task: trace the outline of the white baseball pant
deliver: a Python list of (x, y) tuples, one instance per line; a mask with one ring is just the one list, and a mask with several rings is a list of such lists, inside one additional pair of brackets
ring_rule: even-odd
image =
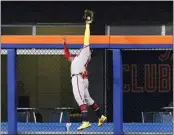
[(84, 105), (82, 104), (87, 104), (89, 106), (93, 104), (94, 102), (94, 101), (91, 97), (88, 90), (89, 84), (88, 79), (83, 79), (81, 75), (77, 75), (72, 77), (72, 81), (73, 93), (76, 101), (79, 106)]

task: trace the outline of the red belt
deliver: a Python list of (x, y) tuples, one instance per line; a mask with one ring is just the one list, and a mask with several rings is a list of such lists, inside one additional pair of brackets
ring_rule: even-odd
[(88, 77), (88, 73), (86, 72), (82, 73), (76, 74), (72, 74), (72, 78), (74, 76), (81, 75), (83, 79), (87, 79)]
[(82, 73), (82, 78), (85, 79), (89, 78), (88, 77), (88, 75), (83, 75)]
[(86, 70), (83, 74), (82, 72), (82, 77), (83, 79), (87, 79), (88, 77), (88, 72)]

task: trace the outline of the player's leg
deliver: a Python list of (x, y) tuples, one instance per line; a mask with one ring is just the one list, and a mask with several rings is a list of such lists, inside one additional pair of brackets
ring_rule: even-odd
[(90, 106), (94, 112), (95, 112), (97, 116), (99, 121), (98, 122), (98, 126), (101, 126), (107, 119), (107, 117), (101, 114), (101, 112), (99, 106), (91, 97), (89, 93), (88, 87), (89, 85), (88, 79), (84, 79), (85, 93), (85, 100), (88, 106)]
[(88, 106), (92, 106), (90, 105), (94, 104), (94, 100), (90, 97), (89, 90), (88, 92), (89, 83), (88, 79), (84, 79), (83, 83), (84, 81), (84, 85), (85, 91), (84, 92), (85, 96), (84, 94), (85, 100)]
[(95, 102), (91, 97), (89, 93), (88, 87), (89, 85), (88, 79), (84, 79), (85, 93), (85, 100), (87, 104), (87, 105), (91, 107), (93, 111), (95, 111), (96, 114), (98, 118), (101, 118), (102, 115), (101, 114), (100, 109), (98, 104), (96, 103)]
[(75, 99), (80, 108), (82, 115), (82, 125), (77, 129), (80, 130), (90, 127), (88, 126), (91, 126), (90, 122), (89, 124), (88, 113), (88, 109), (84, 96), (84, 89), (83, 78), (80, 76), (75, 76), (72, 78), (73, 94)]
[(90, 106), (92, 109), (96, 114), (99, 120), (100, 117), (101, 118), (102, 115), (98, 104), (92, 99), (88, 91), (88, 89), (86, 89), (85, 92), (85, 100), (88, 106)]
[(73, 78), (72, 76), (72, 80), (73, 94), (75, 99), (78, 105), (81, 106), (81, 105), (86, 104), (86, 103), (83, 97), (85, 96), (83, 96), (84, 94), (83, 90), (80, 89), (84, 89), (83, 88), (81, 84), (81, 81), (79, 76), (74, 76)]

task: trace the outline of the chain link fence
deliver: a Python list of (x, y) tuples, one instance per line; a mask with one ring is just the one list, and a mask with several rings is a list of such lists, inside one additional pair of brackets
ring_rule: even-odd
[[(70, 74), (70, 63), (64, 57), (64, 51), (61, 49), (17, 49), (17, 80), (18, 102), (18, 134), (61, 134), (65, 133), (74, 134), (83, 134), (84, 132), (77, 132), (76, 130), (81, 120), (81, 116), (79, 108), (76, 103), (72, 93), (71, 79)], [(164, 107), (171, 107), (173, 88), (172, 82), (173, 66), (172, 60), (173, 56), (173, 50), (122, 50), (123, 64), (123, 73), (124, 93), (123, 112), (124, 126), (123, 126), (125, 134), (171, 134), (172, 130), (172, 118), (171, 109), (167, 109)], [(113, 134), (113, 91), (112, 54), (112, 50), (97, 49), (93, 50), (92, 59), (88, 66), (90, 84), (89, 89), (90, 94), (100, 106), (102, 113), (107, 114), (108, 122), (102, 126), (102, 128), (97, 127), (97, 119), (94, 112), (89, 108), (90, 121), (93, 123), (91, 128), (85, 130), (85, 135), (86, 134)], [(1, 61), (2, 65), (1, 69), (2, 75), (2, 108), (3, 106), (1, 129), (2, 133), (6, 133), (7, 129), (6, 123), (7, 121), (7, 50), (1, 50)], [(78, 54), (80, 50), (74, 49), (70, 49), (71, 54)]]
[[(80, 123), (82, 118), (80, 110), (74, 98), (72, 91), (70, 72), (70, 62), (64, 58), (64, 49), (17, 49), (17, 80), (18, 102), (18, 133), (38, 133), (36, 134), (44, 133), (61, 133), (66, 130), (66, 123), (70, 123), (75, 124), (71, 130), (76, 132), (76, 128), (80, 125), (76, 123)], [(98, 80), (98, 77), (104, 78), (104, 58), (104, 50), (93, 50), (93, 60), (90, 62), (88, 67), (89, 71), (89, 80), (90, 84), (89, 89), (90, 94), (99, 105), (103, 114), (104, 112), (104, 106), (103, 102), (104, 98), (103, 94), (104, 90), (104, 80)], [(97, 122), (98, 120), (95, 114), (89, 106), (89, 111), (90, 121), (93, 123)], [(74, 49), (70, 49), (70, 53), (73, 55), (78, 54), (81, 50)], [(104, 132), (110, 132), (109, 128), (106, 125)], [(3, 50), (1, 54), (7, 54), (6, 50)], [(95, 129), (91, 129), (87, 132), (95, 132)], [(95, 124), (92, 126), (97, 127), (97, 125)], [(99, 68), (92, 68), (97, 66)], [(97, 132), (102, 133), (100, 130)], [(63, 125), (59, 123), (65, 124)], [(3, 121), (6, 122), (6, 120)]]
[[(151, 112), (151, 114), (156, 115), (155, 111), (160, 112), (164, 112), (169, 111), (171, 112), (173, 110), (165, 110), (164, 107), (167, 107), (172, 103), (173, 99), (172, 94), (173, 96), (173, 86), (172, 82), (173, 70), (173, 51), (171, 50), (134, 50), (132, 51), (126, 50), (124, 51), (123, 52), (123, 59), (124, 73), (123, 71), (124, 79), (124, 112), (130, 112), (129, 116), (128, 118), (125, 114), (125, 121), (132, 122), (143, 122), (143, 118), (144, 118), (143, 114)], [(150, 121), (153, 122), (153, 120)]]
[[(172, 105), (173, 97), (173, 86), (172, 81), (173, 83), (173, 50), (167, 49), (124, 49), (122, 50), (123, 70), (123, 110), (124, 132), (127, 134), (172, 134), (173, 120), (173, 103)], [(107, 50), (106, 74), (107, 86), (107, 111), (110, 115), (113, 111), (113, 85), (112, 87), (113, 82), (112, 59), (112, 50)], [(114, 122), (111, 114), (108, 120), (111, 122)]]

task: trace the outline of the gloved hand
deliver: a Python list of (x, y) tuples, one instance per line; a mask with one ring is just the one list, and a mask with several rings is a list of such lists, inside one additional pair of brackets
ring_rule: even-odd
[(92, 23), (94, 15), (93, 11), (89, 10), (85, 10), (84, 17), (83, 18), (85, 19), (86, 23)]

